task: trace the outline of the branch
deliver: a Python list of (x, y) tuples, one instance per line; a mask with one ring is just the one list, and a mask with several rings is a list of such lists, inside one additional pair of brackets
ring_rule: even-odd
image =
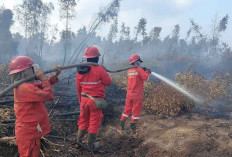
[(3, 143), (3, 144), (7, 144), (16, 146), (16, 137), (4, 137), (0, 138), (0, 144)]
[(64, 116), (75, 115), (79, 115), (80, 113), (80, 111), (78, 111), (74, 112), (63, 113), (52, 115), (55, 116)]

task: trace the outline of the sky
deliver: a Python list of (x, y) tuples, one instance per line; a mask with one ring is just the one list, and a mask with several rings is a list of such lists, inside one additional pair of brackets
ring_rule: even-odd
[[(223, 41), (228, 43), (232, 47), (232, 37), (232, 0), (121, 0), (121, 6), (118, 19), (119, 21), (119, 29), (123, 21), (127, 27), (128, 26), (131, 27), (131, 32), (133, 32), (133, 28), (137, 25), (138, 21), (143, 17), (147, 20), (147, 33), (149, 33), (151, 29), (156, 26), (162, 27), (161, 38), (163, 38), (170, 34), (176, 24), (180, 24), (180, 32), (181, 38), (185, 38), (187, 32), (190, 27), (190, 19), (192, 19), (202, 27), (202, 32), (210, 36), (211, 33), (212, 23), (215, 18), (219, 20), (227, 14), (230, 16), (227, 30), (223, 32), (221, 37)], [(111, 0), (79, 0), (76, 9), (77, 14), (75, 19), (72, 20), (70, 27), (75, 32), (80, 28), (84, 26), (89, 26), (94, 17), (99, 10), (99, 8), (103, 7), (111, 2)], [(52, 2), (55, 8), (50, 19), (50, 24), (53, 25), (57, 24), (57, 28), (60, 30), (64, 29), (65, 21), (60, 21), (59, 12), (59, 5), (58, 0), (42, 0), (45, 2)], [(6, 8), (13, 9), (16, 5), (21, 4), (23, 0), (0, 0), (0, 6), (4, 5)], [(109, 31), (110, 23), (102, 26), (97, 32), (97, 34), (106, 37)], [(12, 28), (12, 32), (22, 32), (19, 24), (16, 21)]]

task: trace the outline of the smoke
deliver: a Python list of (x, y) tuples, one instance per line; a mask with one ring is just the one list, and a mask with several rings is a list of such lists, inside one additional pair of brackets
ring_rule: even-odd
[[(170, 34), (163, 39), (160, 38), (160, 34), (163, 29), (161, 26), (156, 26), (151, 30), (146, 30), (146, 24), (148, 21), (144, 18), (138, 19), (138, 24), (132, 28), (125, 26), (119, 26), (117, 22), (114, 22), (117, 18), (120, 6), (120, 0), (114, 0), (111, 4), (99, 11), (89, 25), (90, 27), (84, 26), (75, 32), (69, 32), (71, 34), (67, 47), (67, 64), (82, 62), (84, 58), (82, 58), (85, 48), (91, 45), (97, 45), (102, 48), (100, 61), (104, 61), (105, 66), (114, 70), (129, 66), (129, 58), (131, 54), (138, 54), (142, 56), (144, 62), (141, 66), (145, 66), (155, 72), (170, 79), (173, 79), (176, 73), (183, 73), (192, 71), (197, 73), (210, 80), (216, 75), (228, 72), (232, 73), (232, 66), (231, 62), (232, 58), (232, 52), (230, 47), (220, 39), (220, 32), (219, 30), (217, 36), (208, 35), (201, 31), (201, 27), (191, 19), (190, 22), (191, 26), (185, 39), (180, 39), (180, 34), (181, 28), (178, 24), (173, 27)], [(10, 27), (13, 23), (12, 18), (13, 14), (9, 16), (4, 16), (7, 18), (0, 18), (0, 29), (4, 29), (8, 31), (0, 31), (4, 35), (0, 35), (0, 50), (1, 60), (6, 62), (15, 55), (28, 55), (43, 68), (53, 67), (58, 64), (62, 64), (64, 57), (64, 40), (53, 40), (46, 39), (43, 44), (38, 44), (43, 46), (41, 55), (36, 55), (32, 53), (26, 54), (27, 50), (28, 39), (20, 35), (21, 32), (12, 35), (10, 31)], [(108, 32), (109, 36), (113, 34), (112, 38), (104, 38), (96, 34), (96, 30), (99, 29), (105, 31), (104, 27), (108, 24), (112, 24), (115, 32)], [(76, 71), (74, 70), (71, 72), (65, 72), (63, 75), (64, 79)], [(228, 17), (227, 15), (223, 23), (223, 29), (226, 29)], [(57, 32), (52, 32), (50, 36), (54, 37)], [(216, 104), (223, 104), (222, 101), (217, 101)], [(8, 26), (4, 25), (8, 22)], [(218, 22), (214, 25), (217, 26)], [(0, 13), (2, 16), (2, 10)]]

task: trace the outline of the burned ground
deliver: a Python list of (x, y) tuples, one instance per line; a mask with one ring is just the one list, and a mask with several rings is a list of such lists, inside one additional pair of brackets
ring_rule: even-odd
[[(114, 83), (107, 89), (107, 100), (111, 106), (108, 109), (104, 111), (105, 117), (102, 125), (99, 131), (97, 139), (102, 145), (98, 153), (94, 154), (87, 151), (75, 143), (76, 139), (78, 112), (78, 103), (75, 88), (67, 90), (68, 86), (62, 82), (54, 87), (56, 98), (53, 102), (46, 103), (50, 117), (51, 129), (52, 130), (50, 134), (42, 139), (42, 156), (81, 156), (85, 157), (94, 156), (98, 157), (102, 156), (109, 157), (129, 157), (133, 156), (144, 157), (160, 156), (161, 157), (166, 156), (170, 157), (181, 156), (195, 157), (196, 156), (207, 156), (214, 157), (219, 156), (226, 157), (232, 156), (232, 133), (231, 129), (232, 123), (229, 117), (215, 117), (201, 114), (196, 112), (190, 113), (189, 112), (172, 117), (162, 117), (143, 109), (140, 121), (138, 123), (138, 130), (136, 135), (129, 135), (129, 121), (126, 122), (126, 131), (121, 131), (119, 128), (119, 120), (124, 107), (125, 97), (126, 93), (123, 86), (120, 87), (114, 79)], [(6, 139), (6, 137), (14, 137), (14, 115), (12, 103), (7, 103), (0, 106), (0, 126), (1, 124), (0, 133), (1, 138), (0, 143), (0, 156), (13, 156), (17, 154), (17, 148), (14, 142), (14, 138)], [(70, 80), (70, 86), (75, 85), (75, 81)], [(84, 144), (87, 144), (87, 140), (85, 136)], [(65, 113), (70, 113), (67, 115), (61, 115)], [(64, 95), (63, 90), (67, 91)], [(9, 100), (12, 99), (9, 95)]]

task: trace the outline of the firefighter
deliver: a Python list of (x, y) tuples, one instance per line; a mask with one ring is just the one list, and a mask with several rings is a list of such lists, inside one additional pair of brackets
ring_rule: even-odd
[[(11, 60), (10, 65), (10, 75), (13, 83), (16, 81), (26, 78), (28, 76), (35, 74), (37, 79), (42, 82), (36, 83), (35, 84), (35, 80), (29, 81), (22, 84), (14, 89), (14, 109), (16, 117), (15, 127), (16, 143), (17, 141), (18, 151), (21, 157), (39, 157), (40, 153), (40, 138), (50, 132), (50, 128), (49, 119), (48, 115), (47, 110), (43, 102), (46, 101), (52, 101), (54, 97), (53, 96), (53, 90), (51, 85), (57, 83), (58, 79), (57, 77), (60, 73), (60, 71), (56, 73), (47, 79), (41, 70), (38, 69), (38, 66), (35, 65), (33, 60), (26, 56), (17, 56)], [(35, 73), (35, 67), (36, 67), (37, 71)]]
[[(98, 147), (99, 149), (100, 143), (96, 142), (96, 135), (101, 124), (101, 121), (103, 117), (102, 110), (101, 108), (96, 106), (96, 104), (93, 99), (99, 100), (103, 100), (105, 96), (105, 91), (104, 86), (109, 86), (111, 83), (111, 79), (108, 74), (104, 68), (105, 67), (99, 66), (90, 65), (88, 66), (83, 66), (78, 69), (77, 68), (76, 81), (78, 97), (80, 105), (80, 114), (78, 124), (79, 128), (78, 130), (77, 141), (81, 143), (84, 136), (88, 131), (88, 147), (93, 151), (97, 151)], [(97, 46), (90, 46), (85, 50), (84, 54), (84, 58), (86, 58), (88, 63), (98, 63), (99, 58), (100, 54), (99, 49)]]
[(130, 56), (130, 63), (134, 68), (129, 69), (128, 72), (127, 76), (128, 78), (128, 83), (126, 99), (125, 108), (123, 113), (122, 114), (120, 122), (121, 129), (124, 130), (125, 122), (132, 112), (132, 114), (130, 122), (130, 131), (132, 134), (136, 134), (136, 123), (139, 119), (140, 117), (140, 113), (142, 108), (144, 89), (143, 90), (144, 82), (145, 81), (147, 81), (151, 72), (151, 70), (144, 67), (145, 68), (140, 67), (140, 64), (143, 62), (138, 54), (134, 54)]

